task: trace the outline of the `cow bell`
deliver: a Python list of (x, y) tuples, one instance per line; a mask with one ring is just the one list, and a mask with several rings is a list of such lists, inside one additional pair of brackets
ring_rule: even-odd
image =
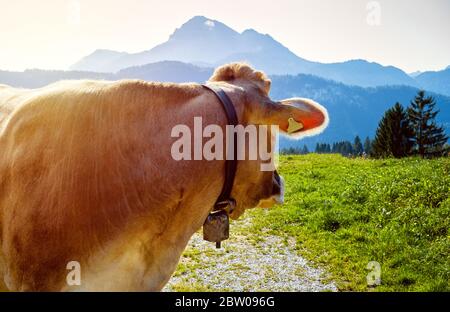
[(216, 243), (216, 248), (221, 248), (221, 241), (225, 240), (229, 238), (229, 218), (228, 213), (224, 210), (218, 210), (220, 211), (211, 212), (206, 219), (203, 225), (203, 239), (207, 241), (214, 242)]

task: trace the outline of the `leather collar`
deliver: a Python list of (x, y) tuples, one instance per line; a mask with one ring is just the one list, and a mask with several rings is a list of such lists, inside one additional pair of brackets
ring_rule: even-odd
[[(235, 199), (231, 197), (232, 188), (233, 186), (237, 168), (237, 133), (233, 130), (233, 156), (231, 160), (229, 150), (226, 151), (225, 168), (225, 181), (221, 192), (214, 205), (213, 211), (224, 210), (228, 213), (232, 212), (236, 205)], [(222, 88), (212, 85), (203, 85), (203, 87), (213, 92), (222, 104), (222, 105), (227, 117), (227, 125), (237, 126), (239, 122), (235, 108), (231, 100)], [(230, 144), (226, 144), (228, 150)]]

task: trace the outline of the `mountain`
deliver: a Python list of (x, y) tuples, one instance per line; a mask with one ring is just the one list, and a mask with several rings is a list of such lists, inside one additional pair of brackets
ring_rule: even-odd
[(383, 66), (377, 63), (363, 60), (351, 60), (345, 62), (325, 64), (321, 64), (314, 67), (310, 72), (311, 74), (344, 83), (345, 84), (366, 87), (389, 85), (401, 85), (418, 86), (417, 82), (411, 77), (401, 70), (393, 66)]
[[(281, 136), (281, 147), (297, 146), (305, 144), (312, 150), (317, 142), (331, 143), (342, 140), (353, 140), (354, 136), (358, 135), (363, 138), (367, 136), (373, 137), (379, 121), (385, 110), (390, 107), (398, 101), (406, 107), (419, 89), (408, 86), (385, 86), (373, 88), (366, 88), (347, 85), (315, 76), (302, 74), (296, 75), (271, 75), (272, 83), (271, 97), (276, 100), (292, 97), (308, 97), (322, 104), (328, 109), (330, 116), (330, 125), (322, 134), (299, 141), (293, 141)], [(20, 87), (39, 87), (61, 79), (101, 79), (114, 80), (130, 78), (158, 81), (187, 82), (204, 82), (211, 76), (213, 69), (201, 67), (176, 61), (166, 61), (124, 69), (115, 74), (107, 73), (34, 70), (22, 72), (10, 72), (0, 71), (0, 82)], [(446, 132), (450, 134), (450, 97), (434, 93), (426, 92), (435, 97), (437, 102), (437, 107), (440, 111), (437, 121), (446, 127)]]
[(413, 78), (415, 78), (422, 73), (422, 71), (418, 71), (420, 70), (409, 73), (409, 76)]
[(415, 78), (416, 80), (422, 88), (438, 93), (444, 94), (450, 96), (450, 66), (445, 69), (440, 71), (430, 71), (424, 72), (419, 75)]
[(113, 72), (111, 69), (111, 64), (118, 62), (121, 58), (130, 55), (125, 52), (119, 52), (111, 50), (102, 49), (98, 49), (86, 57), (83, 58), (79, 61), (70, 67), (71, 70), (88, 71), (97, 72)]
[(98, 50), (85, 57), (70, 68), (76, 70), (103, 72), (116, 72), (124, 68), (167, 60), (186, 62), (203, 66), (214, 67), (230, 61), (246, 61), (269, 74), (311, 74), (345, 83), (364, 87), (386, 85), (405, 85), (418, 86), (417, 81), (401, 70), (392, 66), (386, 66), (361, 60), (355, 60), (344, 62), (326, 64), (307, 60), (298, 56), (269, 35), (260, 33), (250, 28), (240, 33), (220, 22), (198, 15), (185, 23), (172, 34), (167, 41), (149, 50), (132, 54), (107, 50)]
[(173, 82), (181, 83), (182, 82), (204, 82), (212, 75), (213, 69), (201, 67), (190, 64), (177, 61), (163, 61), (161, 62), (153, 63), (141, 66), (132, 67), (121, 70), (115, 75), (115, 79), (128, 79), (126, 78), (140, 79), (150, 81)]
[(84, 71), (72, 71), (50, 70), (31, 69), (20, 72), (4, 71), (0, 70), (0, 83), (22, 88), (39, 88), (60, 80), (90, 79), (115, 80), (115, 75), (108, 73), (100, 73)]
[[(300, 58), (268, 35), (263, 35), (251, 29), (245, 31), (241, 34), (230, 28), (221, 22), (200, 16), (196, 16), (185, 23), (172, 34), (167, 41), (147, 51), (132, 54), (122, 53), (105, 50), (97, 50), (73, 65), (70, 69), (106, 72), (115, 72), (123, 68), (142, 65), (167, 60), (173, 60), (213, 67), (227, 62), (246, 59), (250, 61), (256, 66), (270, 73), (296, 73), (302, 68), (310, 67), (317, 64)], [(91, 66), (101, 59), (98, 67)]]
[(214, 67), (225, 63), (239, 61), (245, 61), (262, 70), (269, 74), (296, 74), (300, 72), (310, 72), (312, 68), (320, 65), (320, 63), (309, 61), (299, 57), (269, 35), (263, 35), (252, 29), (247, 29), (239, 35), (237, 44), (242, 51), (230, 53), (225, 58), (217, 58), (213, 63)]
[(16, 87), (25, 88), (39, 88), (60, 80), (92, 79), (97, 80), (139, 79), (148, 81), (171, 82), (197, 82), (201, 83), (206, 81), (213, 73), (213, 69), (209, 68), (199, 67), (191, 64), (174, 61), (165, 61), (145, 65), (127, 68), (115, 73), (104, 73), (84, 71), (38, 70), (40, 69), (27, 70), (22, 72), (0, 71), (0, 84), (4, 84)]

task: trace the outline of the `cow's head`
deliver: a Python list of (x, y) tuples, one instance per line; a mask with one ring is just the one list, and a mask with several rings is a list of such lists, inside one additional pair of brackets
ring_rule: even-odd
[[(240, 122), (245, 125), (277, 125), (283, 134), (295, 139), (320, 133), (325, 129), (328, 123), (328, 115), (326, 109), (312, 100), (299, 98), (278, 101), (274, 101), (269, 98), (271, 82), (263, 72), (252, 69), (249, 65), (242, 63), (232, 63), (220, 67), (216, 69), (209, 81), (215, 83), (225, 82), (236, 86), (243, 91), (244, 96), (239, 97), (245, 99), (234, 105), (241, 111)], [(256, 160), (247, 159), (239, 161), (232, 196), (237, 200), (237, 207), (230, 216), (234, 219), (238, 218), (247, 208), (258, 207), (269, 207), (277, 203), (282, 203), (284, 187), (283, 180), (274, 169), (267, 171), (262, 170), (261, 164), (268, 161), (261, 158), (259, 152)], [(275, 135), (272, 133), (267, 136), (268, 145), (273, 157), (275, 141)], [(249, 145), (247, 140), (246, 148), (248, 156)]]

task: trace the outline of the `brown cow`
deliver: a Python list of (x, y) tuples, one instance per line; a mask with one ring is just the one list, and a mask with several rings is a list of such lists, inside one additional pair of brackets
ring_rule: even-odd
[[(26, 291), (93, 290), (161, 290), (175, 269), (180, 256), (190, 238), (201, 226), (214, 205), (224, 183), (224, 160), (175, 161), (171, 155), (171, 145), (177, 139), (170, 136), (174, 125), (185, 124), (192, 128), (194, 116), (201, 116), (204, 124), (216, 124), (225, 128), (227, 119), (220, 102), (212, 92), (197, 84), (150, 83), (136, 80), (114, 81), (73, 81), (59, 82), (40, 89), (28, 90), (0, 86), (0, 277), (6, 289)], [(277, 125), (286, 133), (290, 117), (303, 124), (300, 134), (305, 135), (317, 133), (326, 127), (328, 119), (326, 111), (312, 100), (297, 100), (295, 105), (283, 105), (268, 98), (270, 82), (264, 74), (244, 64), (234, 63), (217, 68), (209, 82), (221, 86), (233, 101), (241, 124)], [(235, 220), (248, 208), (254, 207), (278, 194), (274, 194), (274, 171), (261, 171), (259, 160), (240, 160), (232, 193), (238, 205), (231, 215)], [(81, 267), (81, 286), (70, 286), (66, 283), (67, 263), (77, 261)]]

